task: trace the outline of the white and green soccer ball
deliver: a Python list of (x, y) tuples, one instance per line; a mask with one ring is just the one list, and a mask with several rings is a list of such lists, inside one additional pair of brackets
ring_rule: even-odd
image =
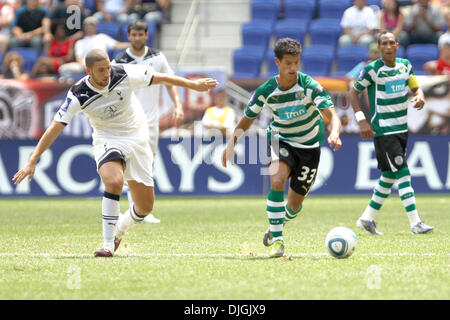
[(357, 240), (356, 234), (350, 229), (345, 227), (336, 227), (329, 231), (326, 237), (325, 245), (329, 253), (334, 257), (339, 259), (346, 258), (350, 257), (356, 248)]

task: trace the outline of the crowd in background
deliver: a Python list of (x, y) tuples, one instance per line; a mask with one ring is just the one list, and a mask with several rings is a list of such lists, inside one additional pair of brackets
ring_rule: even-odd
[[(65, 73), (69, 75), (80, 74), (84, 72), (84, 54), (90, 50), (98, 48), (107, 51), (127, 48), (128, 44), (126, 37), (116, 39), (106, 34), (97, 34), (97, 26), (99, 22), (110, 22), (122, 26), (126, 25), (135, 20), (142, 19), (150, 24), (154, 24), (158, 27), (169, 20), (170, 0), (0, 0), (0, 52), (1, 70), (0, 77), (20, 79), (34, 78), (57, 77)], [(22, 48), (31, 48), (33, 53), (37, 55), (31, 66), (27, 67), (29, 57), (24, 55)], [(80, 8), (73, 11), (74, 6)]]

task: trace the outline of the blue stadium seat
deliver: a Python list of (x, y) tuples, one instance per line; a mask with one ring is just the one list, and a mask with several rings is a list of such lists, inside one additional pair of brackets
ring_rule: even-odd
[(334, 47), (329, 45), (313, 45), (304, 49), (302, 55), (302, 71), (307, 74), (311, 76), (328, 76), (330, 72), (331, 67), (334, 57)]
[(267, 49), (270, 39), (272, 35), (272, 25), (261, 21), (252, 21), (247, 23), (243, 24), (242, 29), (242, 42), (244, 47), (251, 46), (262, 47), (265, 49)]
[(274, 29), (275, 39), (276, 41), (282, 38), (288, 37), (294, 39), (298, 41), (302, 44), (305, 36), (308, 30), (308, 22), (304, 20), (292, 19), (286, 19), (276, 23)]
[[(149, 36), (146, 43), (147, 46), (151, 47), (153, 42), (154, 36), (156, 32), (156, 24), (151, 23), (147, 23), (148, 25), (148, 30)], [(128, 27), (130, 23), (129, 23), (122, 25), (120, 28), (120, 40), (125, 42), (129, 42), (128, 37)]]
[(341, 20), (344, 12), (347, 8), (351, 6), (351, 4), (352, 4), (350, 0), (319, 0), (319, 17), (322, 18), (337, 19)]
[(300, 19), (308, 22), (309, 23), (312, 19), (316, 5), (316, 0), (285, 0), (284, 7), (285, 16), (284, 14), (285, 19)]
[(439, 51), (437, 46), (433, 44), (412, 44), (407, 47), (406, 52), (406, 57), (411, 63), (415, 74), (422, 75), (426, 74), (423, 69), (423, 65), (428, 61), (433, 60), (437, 60), (439, 56)]
[(261, 77), (267, 78), (271, 77), (277, 74), (278, 74), (278, 70), (277, 66), (275, 62), (275, 55), (273, 49), (269, 49), (266, 54), (265, 59), (266, 64), (267, 68), (267, 72)]
[(405, 50), (403, 46), (399, 46), (397, 50), (396, 56), (400, 58), (404, 58), (405, 56)]
[(34, 48), (22, 47), (18, 47), (7, 51), (10, 52), (16, 52), (23, 58), (24, 62), (24, 70), (30, 74), (35, 63), (38, 58), (39, 54)]
[(117, 49), (115, 50), (110, 50), (108, 51), (108, 55), (111, 61), (122, 52), (126, 49)]
[(311, 44), (316, 45), (322, 44), (325, 45), (331, 45), (336, 46), (338, 39), (342, 32), (342, 29), (340, 25), (340, 20), (334, 19), (316, 19), (311, 22), (309, 30), (311, 38)]
[(264, 58), (264, 50), (260, 47), (242, 47), (242, 48), (235, 50), (233, 54), (233, 67), (234, 71), (233, 78), (254, 78), (259, 77), (260, 73), (261, 66)]
[(382, 0), (366, 0), (366, 5), (369, 6), (376, 6), (380, 9), (382, 9)]
[(106, 34), (115, 39), (119, 39), (120, 33), (120, 25), (114, 22), (108, 22), (102, 21), (97, 23), (97, 32), (98, 34), (102, 33)]
[(84, 7), (89, 10), (90, 10), (91, 14), (94, 14), (96, 11), (96, 0), (84, 0)]
[(355, 45), (340, 47), (337, 49), (336, 56), (337, 68), (338, 72), (343, 72), (347, 73), (354, 67), (358, 64), (363, 61), (368, 61), (368, 50), (367, 46)]
[(274, 23), (277, 19), (279, 14), (280, 4), (280, 0), (251, 0), (251, 14), (252, 20), (262, 20), (266, 22)]

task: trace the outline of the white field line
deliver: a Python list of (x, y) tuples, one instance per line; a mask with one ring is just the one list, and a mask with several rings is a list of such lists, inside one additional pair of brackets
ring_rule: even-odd
[[(186, 253), (161, 253), (139, 254), (120, 254), (120, 253), (115, 256), (118, 257), (142, 258), (161, 257), (183, 257), (216, 258), (250, 258), (265, 257), (265, 254), (230, 254)], [(94, 254), (72, 254), (32, 253), (0, 253), (0, 257), (18, 257), (41, 258), (92, 258)], [(450, 256), (450, 253), (370, 253), (366, 254), (355, 254), (355, 256), (382, 256), (391, 257), (414, 256)], [(311, 257), (328, 256), (328, 253), (294, 253), (286, 255), (286, 257)]]

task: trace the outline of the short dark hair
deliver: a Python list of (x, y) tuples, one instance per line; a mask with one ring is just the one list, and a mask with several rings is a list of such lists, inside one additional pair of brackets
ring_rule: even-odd
[(90, 51), (89, 51), (85, 58), (85, 65), (90, 68), (92, 68), (95, 62), (106, 60), (109, 60), (109, 55), (108, 57), (107, 53), (102, 50), (98, 49), (94, 49)]
[(143, 20), (136, 20), (134, 21), (128, 25), (128, 33), (129, 35), (131, 31), (134, 30), (140, 31), (141, 30), (145, 31), (147, 34), (148, 30), (148, 26), (147, 23)]
[(275, 57), (281, 60), (285, 54), (294, 55), (299, 55), (301, 52), (301, 47), (300, 43), (296, 40), (289, 38), (282, 38), (276, 42), (274, 49)]
[(394, 35), (395, 41), (398, 42), (397, 39), (397, 38), (393, 32), (386, 30), (383, 31), (378, 34), (377, 41), (378, 45), (382, 44), (381, 43), (381, 38), (383, 35), (390, 34)]

